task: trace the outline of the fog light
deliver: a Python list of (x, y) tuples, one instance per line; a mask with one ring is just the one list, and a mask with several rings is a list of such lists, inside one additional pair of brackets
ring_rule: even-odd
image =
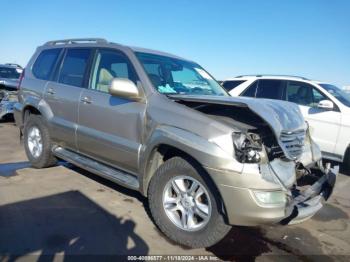
[(284, 192), (280, 191), (274, 191), (270, 192), (266, 191), (253, 191), (256, 198), (261, 204), (273, 204), (271, 205), (280, 204), (285, 204), (287, 201), (286, 195)]

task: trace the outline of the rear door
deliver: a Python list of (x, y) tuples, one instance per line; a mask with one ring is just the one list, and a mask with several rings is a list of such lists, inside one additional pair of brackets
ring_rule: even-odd
[(70, 48), (65, 50), (62, 60), (56, 71), (56, 75), (53, 80), (48, 82), (45, 90), (44, 97), (52, 112), (49, 122), (50, 133), (54, 141), (63, 147), (75, 150), (77, 149), (76, 142), (76, 133), (78, 118), (78, 104), (82, 90), (87, 85), (85, 76), (87, 71), (91, 50), (88, 48)]
[(113, 49), (99, 49), (96, 52), (93, 66), (91, 72), (89, 88), (82, 91), (79, 107), (79, 125), (77, 135), (78, 146), (80, 152), (106, 163), (136, 174), (138, 167), (138, 153), (141, 146), (141, 139), (144, 115), (146, 107), (145, 102), (137, 102), (125, 98), (109, 95), (108, 88), (113, 78), (128, 78), (136, 84), (138, 82), (138, 78), (131, 63), (125, 54), (120, 51)]

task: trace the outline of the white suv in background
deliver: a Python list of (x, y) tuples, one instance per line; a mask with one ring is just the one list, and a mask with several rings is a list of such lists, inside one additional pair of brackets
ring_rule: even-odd
[(303, 77), (289, 76), (261, 75), (248, 75), (246, 76), (238, 76), (234, 78), (223, 81), (222, 86), (233, 96), (245, 96), (259, 98), (275, 99), (289, 101), (298, 104), (301, 111), (305, 119), (310, 125), (313, 138), (320, 147), (324, 158), (341, 162), (343, 162), (346, 169), (350, 171), (350, 94), (348, 94), (341, 89), (331, 84), (307, 79)]

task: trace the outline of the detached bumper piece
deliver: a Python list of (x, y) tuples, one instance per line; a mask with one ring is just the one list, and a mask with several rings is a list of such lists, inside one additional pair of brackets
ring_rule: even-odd
[(337, 166), (333, 168), (329, 168), (329, 167), (322, 171), (320, 170), (323, 174), (319, 179), (306, 189), (302, 191), (299, 187), (294, 188), (291, 192), (292, 196), (287, 208), (287, 212), (285, 212), (289, 215), (280, 222), (283, 225), (292, 224), (296, 224), (308, 219), (314, 215), (318, 211), (322, 208), (323, 202), (328, 200), (332, 193), (335, 184), (336, 178), (339, 172), (339, 167)]

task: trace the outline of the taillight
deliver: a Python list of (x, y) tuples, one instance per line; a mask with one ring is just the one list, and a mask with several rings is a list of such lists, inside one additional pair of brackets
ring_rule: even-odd
[(20, 76), (19, 81), (17, 88), (19, 90), (21, 87), (22, 81), (25, 75), (25, 70), (24, 68)]

